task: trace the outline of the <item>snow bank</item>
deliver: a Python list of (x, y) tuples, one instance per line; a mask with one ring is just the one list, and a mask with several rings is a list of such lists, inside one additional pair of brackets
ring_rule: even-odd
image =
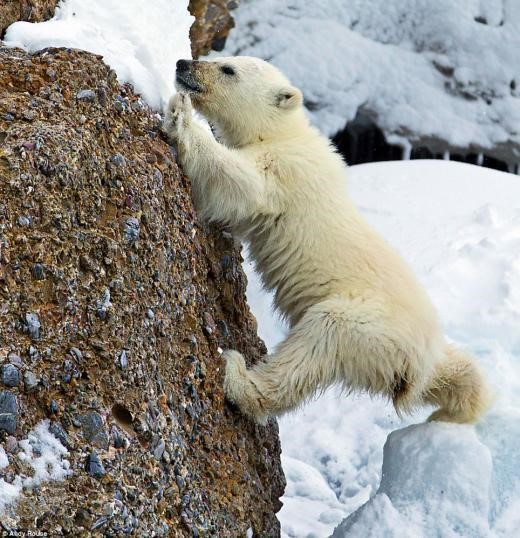
[[(389, 439), (383, 464), (383, 446), (390, 433), (407, 425), (423, 421), (430, 412), (426, 409), (403, 421), (399, 420), (392, 407), (383, 401), (361, 395), (341, 396), (334, 389), (297, 412), (282, 418), (280, 424), (284, 466), (288, 483), (280, 516), (284, 538), (326, 538), (340, 522), (373, 498), (356, 517), (359, 525), (368, 525), (367, 521), (373, 518), (376, 531), (355, 533), (352, 519), (348, 524), (354, 530), (347, 536), (407, 536), (455, 536), (461, 522), (478, 512), (472, 503), (482, 507), (482, 519), (475, 519), (471, 524), (488, 532), (466, 536), (510, 537), (520, 533), (520, 453), (516, 447), (520, 434), (520, 317), (518, 295), (520, 291), (520, 182), (517, 176), (469, 165), (446, 161), (409, 161), (377, 163), (351, 167), (348, 172), (348, 190), (364, 215), (407, 259), (436, 304), (448, 336), (477, 356), (497, 393), (492, 411), (473, 433), (473, 427), (442, 425), (424, 425), (394, 433)], [(271, 299), (262, 290), (250, 264), (245, 264), (248, 275), (248, 299), (259, 322), (259, 331), (271, 350), (283, 337), (285, 329), (277, 317), (268, 311)], [(449, 479), (458, 477), (469, 489), (454, 492), (443, 513), (453, 510), (452, 534), (447, 533), (451, 522), (439, 517), (439, 525), (425, 534), (421, 519), (431, 496)], [(391, 483), (399, 479), (390, 473), (381, 485), (381, 468), (390, 468), (397, 457), (404, 473), (411, 457), (419, 466), (416, 483), (411, 483), (414, 508), (409, 513), (403, 508), (405, 501), (392, 493)], [(424, 482), (428, 468), (440, 469), (435, 482)], [(472, 479), (478, 480), (486, 498), (480, 494)], [(431, 500), (441, 504), (443, 493)], [(479, 527), (485, 519), (490, 527)], [(449, 448), (441, 450), (442, 443), (447, 443)]]
[(511, 163), (520, 162), (520, 62), (518, 58), (520, 47), (520, 3), (516, 0), (460, 0), (456, 2), (449, 0), (335, 0), (324, 2), (301, 0), (285, 3), (278, 0), (243, 0), (235, 15), (236, 27), (226, 44), (224, 55), (252, 55), (267, 59), (279, 67), (303, 90), (308, 110), (314, 124), (328, 135), (334, 135), (361, 111), (371, 117), (383, 131), (390, 143), (425, 145), (442, 152), (447, 146), (487, 152)]
[[(29, 432), (27, 439), (21, 440), (18, 444), (21, 450), (12, 458), (17, 458), (31, 469), (31, 475), (17, 474), (12, 481), (6, 482), (0, 473), (0, 516), (11, 505), (17, 501), (22, 494), (24, 489), (30, 489), (36, 487), (45, 482), (63, 480), (72, 473), (69, 462), (66, 458), (68, 451), (61, 443), (49, 430), (49, 420), (44, 420)], [(9, 460), (3, 448), (0, 446), (0, 472), (9, 466)]]
[(415, 538), (431, 536), (454, 537), (484, 537), (490, 534), (488, 518), (490, 503), (489, 495), (492, 470), (490, 450), (477, 437), (473, 427), (438, 423), (431, 423), (413, 426), (391, 433), (385, 444), (381, 483), (376, 495), (340, 525), (333, 534), (333, 538), (368, 536), (406, 537)]
[(52, 46), (78, 48), (102, 55), (106, 63), (115, 70), (120, 81), (132, 83), (136, 89), (154, 109), (160, 110), (174, 91), (174, 71), (177, 58), (191, 58), (189, 31), (194, 19), (187, 10), (188, 0), (156, 0), (149, 2), (130, 0), (123, 2), (116, 0), (62, 0), (53, 19), (42, 23), (17, 22), (10, 26), (6, 32), (5, 41), (8, 46), (19, 47), (31, 52)]

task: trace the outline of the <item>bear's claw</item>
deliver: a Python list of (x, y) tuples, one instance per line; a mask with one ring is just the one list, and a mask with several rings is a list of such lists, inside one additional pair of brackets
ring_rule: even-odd
[(192, 108), (190, 96), (188, 94), (179, 92), (172, 96), (169, 101), (165, 114), (164, 125), (164, 129), (168, 135), (174, 138), (178, 138), (182, 130), (187, 128), (191, 122), (192, 114)]

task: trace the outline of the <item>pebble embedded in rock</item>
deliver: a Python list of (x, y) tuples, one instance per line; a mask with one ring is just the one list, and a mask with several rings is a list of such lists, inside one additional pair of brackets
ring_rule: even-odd
[(59, 406), (55, 399), (52, 399), (49, 405), (49, 412), (52, 414), (57, 414), (59, 411)]
[(222, 337), (226, 338), (230, 336), (229, 330), (227, 325), (225, 321), (224, 320), (220, 320), (217, 322), (217, 326)]
[(96, 478), (101, 478), (106, 475), (106, 471), (103, 464), (100, 459), (96, 451), (93, 449), (87, 458), (86, 465), (86, 471), (92, 476)]
[(128, 367), (128, 355), (126, 350), (122, 350), (118, 355), (117, 360), (117, 362), (120, 368), (124, 370)]
[(81, 424), (86, 441), (99, 448), (107, 449), (109, 444), (109, 439), (104, 427), (103, 420), (100, 414), (92, 410), (81, 417)]
[(29, 335), (32, 340), (37, 340), (40, 338), (40, 334), (41, 324), (38, 315), (35, 313), (25, 313), (25, 320), (24, 329)]
[(2, 391), (0, 394), (0, 430), (6, 431), (9, 434), (14, 435), (16, 431), (18, 410), (17, 397), (12, 393), (8, 391)]
[(117, 166), (118, 166), (122, 167), (126, 165), (126, 161), (125, 159), (120, 153), (113, 155), (110, 160), (111, 160), (111, 162)]
[(134, 217), (130, 217), (125, 220), (123, 231), (125, 239), (128, 243), (132, 244), (139, 239), (140, 231), (140, 223), (138, 219)]
[(111, 437), (113, 446), (118, 449), (125, 448), (126, 446), (126, 440), (116, 427), (112, 427), (111, 432)]
[(23, 376), (25, 392), (30, 392), (34, 390), (37, 386), (39, 382), (38, 378), (34, 373), (30, 371), (26, 371)]
[(64, 446), (68, 449), (72, 449), (72, 443), (71, 439), (61, 424), (57, 421), (52, 421), (49, 427), (49, 430), (62, 444)]
[(8, 354), (8, 359), (10, 363), (19, 368), (23, 367), (23, 362), (21, 358), (18, 354), (12, 352)]
[(87, 89), (83, 89), (85, 90), (80, 90), (76, 95), (76, 99), (80, 101), (92, 103), (95, 103), (96, 99), (96, 94), (93, 90)]
[(31, 225), (31, 218), (26, 216), (19, 216), (17, 220), (18, 225), (22, 227), (27, 227)]
[(154, 457), (158, 460), (160, 460), (164, 453), (165, 449), (165, 441), (161, 438), (160, 438), (153, 449), (153, 453)]
[(34, 265), (32, 269), (32, 273), (33, 277), (37, 280), (44, 280), (45, 278), (45, 272), (44, 267), (42, 264), (38, 263)]
[(103, 320), (107, 318), (109, 310), (112, 307), (110, 289), (105, 287), (103, 294), (96, 302), (96, 312), (99, 318)]
[(78, 364), (82, 362), (83, 357), (82, 352), (76, 347), (74, 347), (70, 349), (69, 354), (75, 359)]
[(5, 445), (5, 451), (8, 453), (14, 453), (18, 447), (18, 442), (15, 436), (9, 435), (6, 440)]
[(2, 383), (9, 387), (15, 387), (19, 385), (20, 379), (20, 374), (18, 369), (12, 364), (6, 364), (2, 366), (1, 375)]
[(33, 346), (31, 345), (29, 348), (29, 356), (33, 362), (38, 360), (40, 358), (40, 354), (38, 350)]

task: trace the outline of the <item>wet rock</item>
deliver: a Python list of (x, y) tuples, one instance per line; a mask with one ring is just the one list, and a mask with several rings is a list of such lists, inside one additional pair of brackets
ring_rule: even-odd
[(1, 380), (4, 385), (10, 387), (15, 387), (19, 385), (20, 379), (20, 374), (18, 369), (12, 364), (4, 364), (1, 369)]
[(16, 396), (12, 393), (8, 391), (0, 391), (0, 431), (4, 431), (11, 435), (15, 434), (17, 425), (18, 405)]

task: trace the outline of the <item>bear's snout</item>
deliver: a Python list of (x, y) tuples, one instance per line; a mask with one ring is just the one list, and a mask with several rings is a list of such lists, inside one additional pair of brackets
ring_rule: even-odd
[(178, 72), (184, 72), (189, 70), (191, 65), (192, 61), (183, 59), (179, 59), (176, 64), (176, 68)]
[(186, 91), (198, 93), (202, 91), (203, 87), (201, 83), (194, 73), (194, 69), (199, 62), (182, 59), (177, 61), (176, 66), (176, 86), (182, 91)]

